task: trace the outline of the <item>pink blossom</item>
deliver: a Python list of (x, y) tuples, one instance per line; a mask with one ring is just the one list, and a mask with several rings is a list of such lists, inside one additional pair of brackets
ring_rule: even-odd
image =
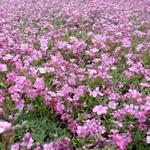
[(99, 90), (99, 87), (98, 87), (93, 91), (92, 91), (89, 89), (90, 96), (96, 97), (99, 96), (103, 96), (103, 92), (102, 94)]
[(146, 140), (148, 145), (149, 143), (150, 145), (150, 130), (148, 130)]
[(116, 109), (116, 108), (118, 104), (119, 103), (113, 102), (115, 101), (111, 101), (108, 103), (108, 107), (112, 109)]
[(109, 109), (105, 106), (99, 105), (97, 105), (93, 108), (93, 112), (98, 115), (107, 114), (107, 109)]
[(34, 88), (35, 88), (40, 91), (44, 90), (44, 82), (43, 78), (36, 78), (36, 80), (34, 84)]
[(127, 145), (132, 141), (131, 136), (129, 135), (124, 134), (120, 134), (116, 133), (117, 134), (113, 134), (112, 139), (112, 140), (116, 145), (118, 148), (118, 150), (126, 150)]
[(123, 47), (127, 48), (131, 47), (131, 40), (128, 38), (124, 38), (122, 41), (122, 43)]
[(0, 134), (6, 132), (10, 131), (12, 128), (12, 127), (11, 123), (1, 120), (0, 121)]
[(48, 46), (48, 40), (43, 38), (40, 39), (41, 49), (43, 50), (47, 50)]
[(146, 138), (147, 144), (150, 144), (150, 136), (149, 134)]
[(146, 83), (140, 83), (141, 87), (144, 88), (150, 88), (150, 84)]
[(44, 144), (43, 149), (44, 150), (55, 150), (53, 146), (53, 142), (46, 144)]
[(19, 143), (17, 143), (12, 145), (11, 146), (11, 150), (19, 150), (20, 148), (20, 147)]
[(0, 64), (0, 72), (6, 72), (7, 71), (7, 67), (6, 64)]

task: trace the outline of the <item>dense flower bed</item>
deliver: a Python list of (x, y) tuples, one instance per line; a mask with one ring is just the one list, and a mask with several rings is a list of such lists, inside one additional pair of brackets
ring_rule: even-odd
[(47, 0), (0, 0), (0, 149), (23, 150), (94, 150), (102, 149), (107, 150), (150, 150), (150, 136), (150, 0)]

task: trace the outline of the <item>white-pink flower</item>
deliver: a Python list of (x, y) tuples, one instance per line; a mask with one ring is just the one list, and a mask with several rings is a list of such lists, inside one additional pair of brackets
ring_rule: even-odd
[(150, 145), (150, 130), (148, 130), (146, 140), (148, 145), (149, 143)]
[(44, 82), (43, 78), (37, 78), (34, 84), (34, 87), (38, 90), (43, 90), (44, 88)]
[(1, 120), (0, 121), (0, 134), (11, 130), (12, 127), (11, 123)]
[(7, 65), (5, 64), (0, 64), (0, 72), (6, 72), (7, 70)]
[(90, 96), (93, 96), (94, 98), (98, 96), (103, 96), (103, 92), (102, 94), (99, 90), (99, 87), (98, 87), (93, 91), (92, 91), (89, 89)]
[(122, 43), (123, 47), (127, 48), (131, 47), (131, 40), (128, 38), (124, 38), (122, 41)]
[(107, 114), (107, 109), (109, 109), (105, 106), (99, 105), (97, 105), (93, 108), (93, 112), (98, 115)]
[(150, 144), (150, 136), (147, 136), (146, 139), (147, 143)]
[(148, 83), (140, 83), (140, 86), (143, 88), (150, 88), (150, 84)]
[(54, 142), (50, 142), (52, 143), (44, 144), (43, 149), (44, 150), (54, 150), (53, 143)]

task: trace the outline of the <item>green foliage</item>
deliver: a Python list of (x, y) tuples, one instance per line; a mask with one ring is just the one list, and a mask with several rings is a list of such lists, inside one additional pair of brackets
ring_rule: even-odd
[[(67, 130), (65, 126), (53, 112), (52, 110), (51, 110), (46, 106), (42, 103), (42, 99), (43, 98), (39, 97), (38, 98), (31, 102), (30, 103), (31, 106), (33, 107), (32, 110), (28, 111), (23, 111), (22, 113), (17, 119), (14, 123), (15, 124), (21, 124), (26, 121), (27, 121), (27, 124), (22, 128), (16, 130), (15, 137), (15, 142), (20, 141), (25, 133), (28, 132), (30, 132), (32, 136), (35, 141), (40, 143), (41, 144), (57, 139), (62, 139), (66, 136), (70, 137), (71, 135), (71, 133)], [(28, 102), (29, 104), (29, 101)]]
[(40, 50), (40, 45), (37, 41), (34, 45), (34, 46), (36, 50)]
[(63, 25), (64, 24), (64, 20), (60, 18), (56, 18), (53, 20), (53, 24), (55, 27), (59, 27)]
[(92, 79), (88, 79), (84, 80), (84, 84), (90, 86), (91, 88), (91, 89), (95, 90), (96, 87), (99, 87), (105, 84), (104, 80), (101, 78), (90, 78)]
[(132, 145), (131, 143), (128, 147), (128, 150), (149, 150), (150, 148), (150, 146), (147, 145), (145, 141), (146, 141), (146, 137), (145, 139), (146, 135), (145, 136), (144, 132), (137, 130), (135, 130), (132, 135), (133, 137)]
[(147, 51), (145, 54), (144, 52), (143, 59), (143, 60), (145, 64), (145, 66), (150, 67), (150, 55)]
[(44, 57), (41, 58), (41, 59), (34, 62), (34, 65), (38, 67), (42, 66), (45, 61), (46, 61)]

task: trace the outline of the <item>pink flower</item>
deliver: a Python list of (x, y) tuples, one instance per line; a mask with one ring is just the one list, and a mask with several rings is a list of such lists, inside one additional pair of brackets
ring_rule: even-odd
[(32, 146), (33, 146), (33, 142), (34, 142), (32, 138), (30, 133), (28, 132), (24, 134), (23, 141), (21, 144), (23, 147), (25, 146), (27, 150), (31, 150)]
[(0, 116), (1, 116), (5, 113), (4, 109), (0, 107)]
[(87, 51), (86, 50), (86, 54), (92, 57), (93, 55), (94, 57), (96, 53), (99, 52), (99, 49), (95, 48), (93, 48), (91, 49)]
[(88, 127), (86, 126), (78, 126), (77, 128), (77, 132), (78, 136), (85, 138), (88, 134), (88, 130), (87, 132)]
[(58, 101), (55, 107), (56, 112), (60, 114), (62, 114), (65, 108), (63, 104), (59, 102)]
[(7, 67), (6, 64), (0, 64), (0, 72), (6, 72), (7, 71)]
[(77, 133), (79, 137), (87, 138), (85, 137), (89, 136), (98, 135), (99, 137), (99, 134), (104, 134), (105, 132), (105, 127), (101, 126), (99, 121), (95, 119), (91, 119), (93, 120), (87, 120), (87, 122), (82, 126), (78, 126), (77, 129)]
[(104, 106), (100, 105), (96, 105), (93, 109), (93, 112), (98, 115), (107, 114), (107, 110), (108, 108)]
[(37, 144), (35, 150), (42, 150), (42, 149), (40, 145), (41, 144)]
[(5, 99), (3, 95), (3, 91), (1, 89), (0, 92), (0, 105), (1, 107)]
[(62, 90), (58, 91), (57, 95), (60, 96), (66, 96), (74, 90), (67, 84), (66, 84), (60, 89)]
[(32, 100), (34, 100), (37, 96), (38, 94), (36, 90), (34, 89), (29, 89), (27, 93), (27, 96)]
[(123, 127), (123, 123), (118, 121), (114, 121), (115, 125), (119, 128), (122, 128)]
[(16, 103), (16, 108), (20, 109), (18, 110), (21, 111), (22, 111), (25, 105), (24, 102), (24, 100), (21, 100)]
[(7, 76), (7, 80), (5, 80), (9, 83), (13, 82), (14, 81), (16, 77), (16, 73), (14, 72), (10, 72), (12, 73), (8, 73)]
[(146, 138), (147, 144), (150, 144), (150, 129), (147, 133), (147, 137)]
[(12, 128), (12, 127), (11, 123), (4, 121), (0, 120), (0, 134), (6, 132), (10, 131)]
[(150, 144), (150, 136), (149, 134), (146, 138), (147, 144)]
[(127, 48), (131, 47), (131, 40), (128, 38), (124, 38), (122, 41), (122, 43), (123, 47)]
[(129, 91), (125, 96), (130, 99), (132, 99), (139, 103), (143, 101), (142, 98), (142, 94), (140, 93), (136, 90), (129, 89)]
[(139, 44), (137, 47), (137, 51), (143, 51), (145, 47), (144, 46), (143, 44)]
[(92, 91), (89, 89), (90, 96), (93, 96), (94, 98), (98, 96), (103, 96), (103, 92), (102, 94), (99, 90), (99, 87), (98, 87), (93, 91)]
[(116, 144), (117, 148), (118, 146), (118, 150), (126, 150), (127, 145), (132, 141), (130, 140), (132, 140), (130, 135), (124, 134), (120, 135), (122, 134), (115, 133), (117, 134), (113, 134), (112, 139), (113, 143)]
[(115, 101), (111, 101), (108, 103), (108, 107), (112, 109), (116, 109), (116, 108), (118, 104), (119, 103), (113, 102)]
[(40, 39), (41, 49), (43, 50), (47, 50), (48, 46), (47, 47), (48, 43), (48, 40), (43, 38)]
[(141, 87), (144, 88), (150, 88), (150, 84), (146, 83), (140, 83)]
[(44, 90), (44, 82), (43, 78), (37, 78), (34, 84), (34, 88), (35, 88), (40, 91)]
[(69, 77), (68, 82), (69, 84), (74, 85), (76, 84), (76, 77), (77, 79), (76, 75), (72, 74), (71, 73), (71, 77)]
[(138, 127), (141, 131), (145, 131), (147, 129), (147, 125), (143, 123), (140, 123), (138, 126)]
[(65, 42), (60, 41), (59, 43), (58, 41), (58, 46), (57, 44), (58, 49), (62, 49), (66, 47), (67, 43)]
[(99, 49), (95, 48), (90, 49), (90, 51), (94, 53), (95, 53), (99, 51)]
[(20, 147), (19, 143), (15, 143), (17, 144), (13, 144), (11, 147), (11, 150), (19, 150), (20, 148)]
[(46, 144), (44, 144), (43, 149), (44, 150), (55, 150), (53, 146), (53, 142)]

